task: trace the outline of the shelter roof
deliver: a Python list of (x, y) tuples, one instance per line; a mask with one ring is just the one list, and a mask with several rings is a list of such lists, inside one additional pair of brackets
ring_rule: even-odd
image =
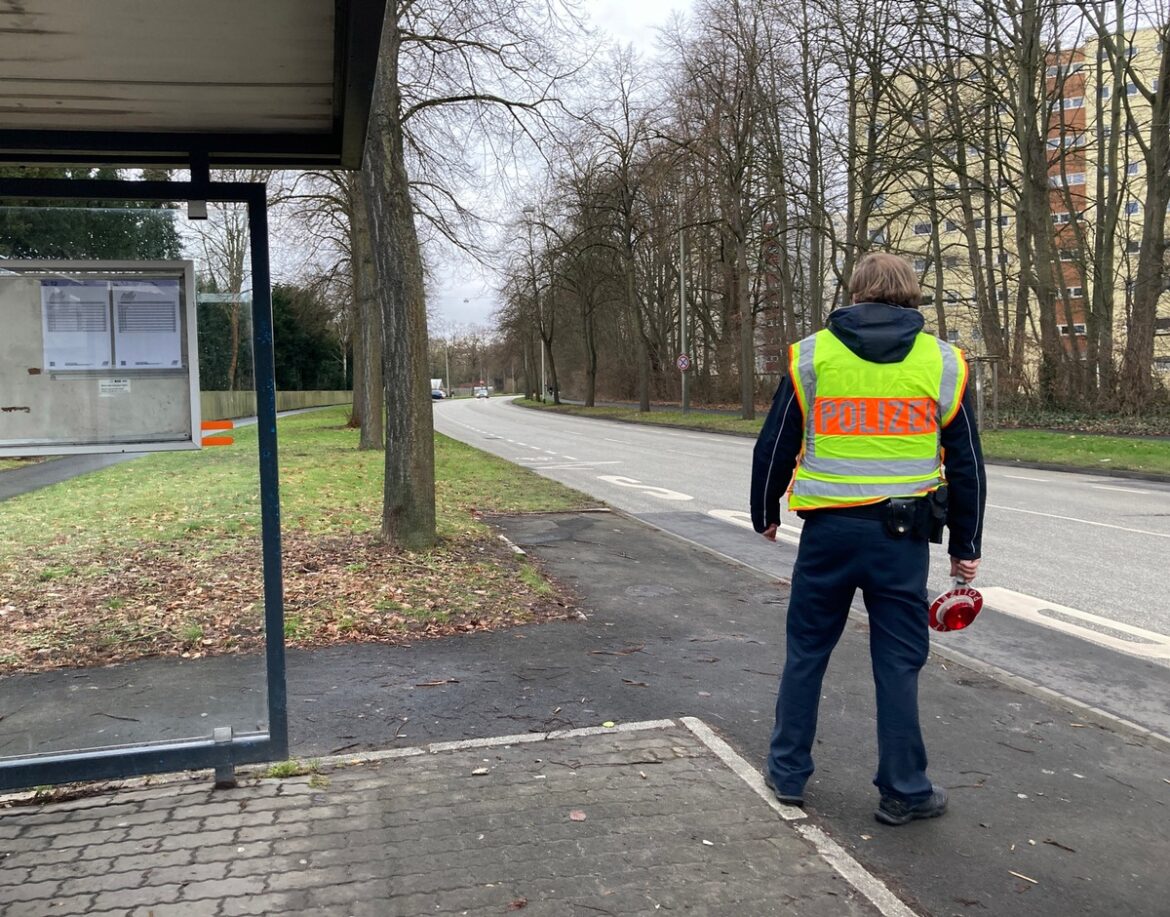
[(0, 162), (184, 166), (200, 160), (213, 168), (239, 166), (357, 168), (360, 164), (373, 90), (385, 0), (0, 0)]

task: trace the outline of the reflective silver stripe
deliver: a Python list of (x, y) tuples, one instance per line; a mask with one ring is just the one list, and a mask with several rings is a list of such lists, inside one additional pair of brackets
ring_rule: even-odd
[(891, 459), (830, 459), (807, 455), (803, 466), (811, 474), (832, 474), (864, 477), (883, 476), (895, 476), (904, 477), (937, 474), (940, 464), (937, 457), (922, 459), (899, 460)]
[(806, 496), (853, 497), (890, 497), (913, 494), (933, 487), (939, 484), (939, 476), (932, 476), (913, 481), (893, 483), (858, 483), (830, 482), (796, 478), (793, 487), (793, 495), (797, 497)]
[(817, 382), (814, 362), (817, 334), (804, 338), (800, 343), (798, 369), (806, 407), (804, 448), (805, 452), (805, 461), (814, 456), (816, 447), (815, 440), (814, 405), (816, 397)]
[(942, 356), (942, 374), (939, 395), (939, 413), (938, 421), (941, 427), (942, 418), (947, 416), (955, 410), (960, 373), (959, 357), (954, 347), (940, 339), (936, 339)]

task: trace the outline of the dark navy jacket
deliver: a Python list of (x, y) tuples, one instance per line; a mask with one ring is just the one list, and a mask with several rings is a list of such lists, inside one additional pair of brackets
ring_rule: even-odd
[[(945, 476), (949, 485), (948, 522), (950, 556), (963, 560), (981, 557), (981, 538), (986, 495), (986, 479), (975, 415), (972, 385), (967, 386), (958, 414), (940, 432), (940, 441), (945, 453)], [(753, 526), (760, 533), (770, 525), (780, 523), (780, 501), (791, 481), (803, 441), (804, 421), (790, 376), (783, 377), (754, 449), (750, 500)], [(925, 322), (919, 311), (883, 303), (862, 303), (831, 312), (827, 325), (830, 331), (855, 354), (873, 363), (892, 363), (904, 360)]]

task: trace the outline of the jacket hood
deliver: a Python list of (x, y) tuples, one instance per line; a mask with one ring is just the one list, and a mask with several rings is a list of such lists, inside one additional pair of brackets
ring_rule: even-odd
[(835, 310), (829, 315), (827, 325), (830, 331), (856, 355), (868, 361), (882, 364), (900, 362), (908, 355), (924, 325), (924, 317), (919, 310), (884, 303), (866, 302)]

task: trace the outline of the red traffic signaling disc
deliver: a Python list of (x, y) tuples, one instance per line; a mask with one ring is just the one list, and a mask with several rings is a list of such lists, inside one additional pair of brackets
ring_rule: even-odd
[(938, 596), (929, 607), (929, 624), (932, 629), (942, 632), (961, 630), (970, 625), (983, 606), (983, 598), (980, 592), (960, 580), (956, 580), (954, 588)]

